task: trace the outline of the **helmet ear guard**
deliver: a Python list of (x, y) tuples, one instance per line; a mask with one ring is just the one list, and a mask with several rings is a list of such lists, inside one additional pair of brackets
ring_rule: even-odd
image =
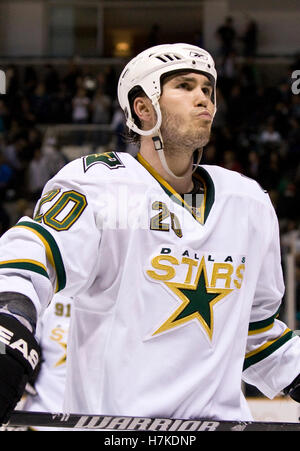
[(161, 112), (158, 101), (158, 97), (157, 99), (150, 99), (154, 108), (157, 117), (155, 126), (152, 129), (148, 130), (144, 130), (138, 127), (131, 115), (127, 118), (126, 125), (133, 131), (143, 136), (153, 136), (157, 134), (161, 126), (162, 117)]
[[(213, 83), (213, 102), (216, 110), (216, 83), (217, 75), (213, 59), (208, 52), (196, 46), (185, 44), (164, 44), (153, 47), (142, 52), (130, 61), (125, 67), (120, 76), (118, 86), (118, 98), (120, 105), (124, 112), (126, 117), (126, 124), (129, 129), (142, 136), (152, 136), (155, 150), (157, 151), (164, 169), (171, 175), (176, 178), (181, 178), (172, 173), (168, 167), (163, 150), (163, 142), (160, 130), (162, 118), (159, 104), (159, 100), (161, 93), (161, 76), (170, 75), (175, 72), (183, 71), (200, 72), (207, 76)], [(150, 130), (143, 130), (135, 123), (134, 116), (130, 102), (130, 95), (136, 87), (142, 90), (151, 101), (157, 117), (156, 125)], [(199, 154), (197, 166), (201, 158)]]

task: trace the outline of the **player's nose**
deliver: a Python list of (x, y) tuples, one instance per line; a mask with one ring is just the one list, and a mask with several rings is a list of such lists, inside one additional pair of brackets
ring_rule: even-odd
[(194, 101), (196, 106), (205, 106), (205, 108), (208, 104), (209, 99), (208, 99), (207, 95), (203, 92), (202, 88), (199, 84), (195, 90), (195, 94)]

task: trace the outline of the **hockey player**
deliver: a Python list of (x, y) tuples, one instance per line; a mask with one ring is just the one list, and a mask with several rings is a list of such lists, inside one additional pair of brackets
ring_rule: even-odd
[[(39, 344), (42, 349), (42, 361), (40, 366), (32, 381), (26, 385), (25, 392), (20, 403), (16, 406), (17, 410), (23, 410), (37, 412), (61, 412), (63, 408), (63, 403), (65, 387), (67, 349), (67, 340), (70, 320), (71, 308), (71, 300), (57, 293), (45, 311), (38, 324), (38, 329), (36, 334)], [(68, 431), (72, 429), (47, 427), (31, 427), (26, 430), (43, 431)], [(6, 430), (4, 426), (2, 430)], [(15, 428), (18, 430), (23, 429)]]
[(213, 59), (205, 50), (188, 44), (172, 44), (148, 49), (129, 62), (119, 78), (118, 98), (134, 138), (140, 136), (138, 158), (115, 152), (85, 156), (68, 164), (46, 184), (33, 218), (24, 217), (0, 239), (0, 339), (4, 351), (0, 356), (0, 421), (6, 421), (23, 390), (24, 384), (38, 363), (40, 346), (35, 338), (36, 322), (55, 292), (73, 298), (71, 323), (69, 331), (65, 412), (179, 418), (205, 418), (225, 420), (247, 420), (252, 418), (241, 390), (241, 379), (256, 386), (270, 399), (283, 390), (300, 402), (300, 339), (277, 317), (284, 288), (281, 268), (277, 218), (268, 196), (255, 181), (219, 167), (199, 165), (203, 146), (209, 141), (211, 127), (216, 109), (216, 73)]
[[(41, 412), (61, 412), (63, 408), (63, 403), (65, 387), (67, 347), (67, 342), (69, 326), (71, 314), (71, 304), (72, 300), (57, 293), (47, 308), (38, 325), (37, 337), (42, 350), (42, 362), (40, 370), (31, 390), (29, 389), (22, 407), (25, 411)], [(43, 427), (35, 427), (34, 430), (44, 431), (48, 429)], [(47, 430), (53, 430), (52, 427)], [(58, 430), (66, 430), (62, 428)]]

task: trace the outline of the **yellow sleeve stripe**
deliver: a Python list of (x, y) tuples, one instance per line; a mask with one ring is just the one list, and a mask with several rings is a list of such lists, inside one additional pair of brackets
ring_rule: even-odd
[(44, 265), (37, 261), (28, 259), (13, 259), (15, 260), (0, 261), (0, 268), (8, 268), (32, 271), (42, 275), (48, 278), (49, 280), (49, 278), (46, 267)]
[(36, 235), (42, 242), (45, 248), (47, 258), (50, 263), (54, 269), (56, 274), (56, 287), (55, 292), (57, 292), (64, 288), (66, 284), (66, 275), (64, 266), (61, 254), (56, 242), (52, 235), (47, 231), (44, 227), (37, 223), (26, 221), (17, 223), (15, 227), (21, 227), (26, 229), (30, 231)]
[(294, 336), (294, 333), (288, 327), (278, 338), (268, 341), (258, 348), (246, 354), (244, 364), (243, 370), (247, 369), (250, 366), (262, 360), (270, 355), (278, 349)]
[(273, 323), (263, 328), (258, 329), (250, 331), (249, 329), (248, 335), (252, 335), (259, 334), (265, 332), (269, 330), (274, 327), (274, 321)]

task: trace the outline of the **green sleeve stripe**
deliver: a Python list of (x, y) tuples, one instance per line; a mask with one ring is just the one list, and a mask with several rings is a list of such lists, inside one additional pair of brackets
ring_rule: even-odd
[(62, 290), (66, 284), (66, 274), (61, 254), (57, 244), (55, 240), (51, 234), (42, 226), (37, 223), (33, 223), (28, 221), (22, 221), (17, 223), (15, 227), (23, 227), (29, 229), (39, 237), (45, 246), (47, 257), (50, 262), (56, 271), (56, 275), (57, 283), (55, 292)]
[(261, 329), (265, 329), (264, 328), (269, 326), (274, 323), (275, 318), (279, 315), (279, 309), (275, 314), (268, 318), (264, 320), (259, 321), (250, 323), (249, 326), (249, 332)]
[(16, 269), (27, 270), (32, 271), (44, 276), (49, 279), (48, 273), (47, 272), (45, 268), (41, 265), (39, 263), (29, 262), (25, 260), (14, 261), (12, 260), (13, 261), (0, 262), (0, 268), (11, 268)]
[(265, 344), (259, 348), (255, 351), (249, 353), (246, 357), (244, 361), (243, 371), (250, 367), (250, 366), (259, 362), (269, 356), (283, 345), (294, 336), (294, 332), (288, 329), (286, 332), (277, 339)]

